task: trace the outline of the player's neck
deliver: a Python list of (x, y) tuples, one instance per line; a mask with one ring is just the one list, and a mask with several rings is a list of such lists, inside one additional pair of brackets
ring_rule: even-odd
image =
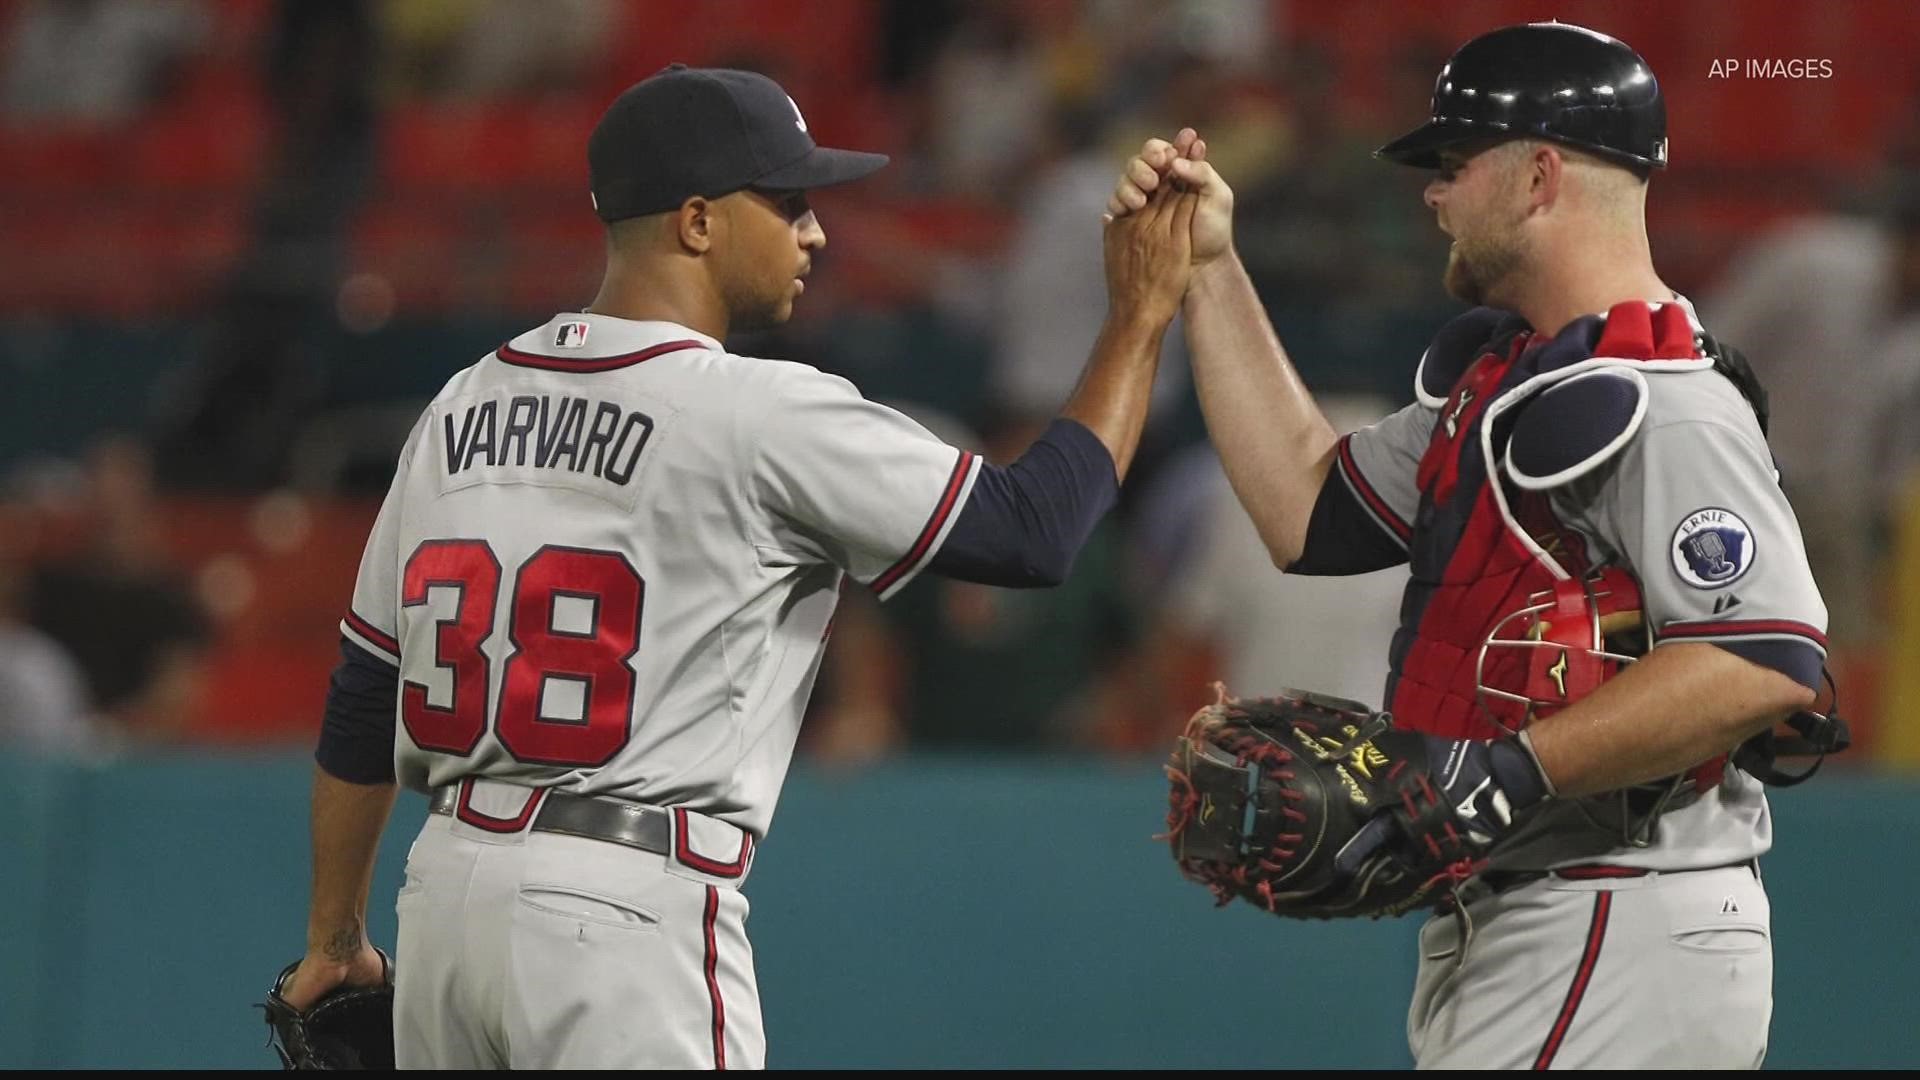
[(1677, 294), (1660, 279), (1651, 262), (1644, 238), (1624, 237), (1613, 243), (1585, 243), (1581, 248), (1543, 259), (1533, 272), (1521, 275), (1523, 283), (1510, 308), (1519, 312), (1537, 332), (1551, 337), (1581, 316), (1606, 313), (1616, 304), (1633, 300), (1661, 303), (1671, 302)]
[(616, 264), (610, 266), (593, 301), (583, 311), (630, 320), (672, 322), (721, 342), (725, 342), (730, 322), (724, 302), (703, 284), (668, 274), (648, 273), (638, 268)]

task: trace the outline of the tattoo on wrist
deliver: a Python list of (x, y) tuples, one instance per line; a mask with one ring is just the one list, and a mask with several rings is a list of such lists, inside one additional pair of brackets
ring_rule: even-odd
[(321, 951), (330, 962), (347, 963), (358, 955), (363, 937), (362, 929), (357, 919), (348, 925), (337, 930), (331, 934), (323, 941)]

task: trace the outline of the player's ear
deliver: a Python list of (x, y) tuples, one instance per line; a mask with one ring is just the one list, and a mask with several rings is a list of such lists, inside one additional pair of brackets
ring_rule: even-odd
[(1563, 154), (1557, 147), (1543, 141), (1530, 145), (1530, 151), (1525, 159), (1523, 182), (1527, 188), (1529, 209), (1534, 210), (1551, 207), (1559, 197), (1566, 164)]
[(694, 196), (684, 202), (676, 213), (675, 222), (678, 239), (683, 248), (694, 254), (704, 254), (711, 248), (713, 228), (714, 205), (704, 197)]

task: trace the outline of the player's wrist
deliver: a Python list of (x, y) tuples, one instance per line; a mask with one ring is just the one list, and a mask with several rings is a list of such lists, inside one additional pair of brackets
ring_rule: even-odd
[(1244, 272), (1234, 244), (1229, 243), (1223, 250), (1204, 259), (1195, 259), (1186, 299), (1189, 304), (1199, 295), (1216, 292), (1231, 286)]
[(1109, 307), (1102, 336), (1118, 344), (1136, 349), (1151, 349), (1154, 356), (1158, 356), (1158, 347), (1172, 320), (1172, 313), (1154, 310), (1145, 305), (1115, 303)]
[(1511, 741), (1523, 751), (1545, 788), (1545, 798), (1557, 797), (1559, 793), (1551, 776), (1546, 769), (1534, 747), (1532, 735), (1529, 730), (1521, 730)]
[(310, 921), (307, 934), (307, 951), (310, 956), (331, 964), (349, 964), (366, 949), (371, 947), (363, 922), (357, 915), (350, 913), (330, 918), (313, 917)]
[(1545, 773), (1530, 751), (1517, 737), (1492, 740), (1486, 747), (1488, 770), (1496, 784), (1505, 792), (1514, 811), (1524, 810), (1552, 797), (1552, 786)]

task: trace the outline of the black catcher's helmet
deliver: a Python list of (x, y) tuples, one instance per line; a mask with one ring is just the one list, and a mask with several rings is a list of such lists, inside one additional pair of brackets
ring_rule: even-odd
[(1659, 86), (1648, 64), (1624, 42), (1582, 27), (1552, 21), (1505, 27), (1474, 38), (1455, 52), (1436, 80), (1429, 122), (1376, 150), (1376, 157), (1419, 168), (1439, 168), (1438, 152), (1451, 144), (1491, 136), (1537, 137), (1569, 145), (1642, 171), (1667, 166), (1666, 110)]

